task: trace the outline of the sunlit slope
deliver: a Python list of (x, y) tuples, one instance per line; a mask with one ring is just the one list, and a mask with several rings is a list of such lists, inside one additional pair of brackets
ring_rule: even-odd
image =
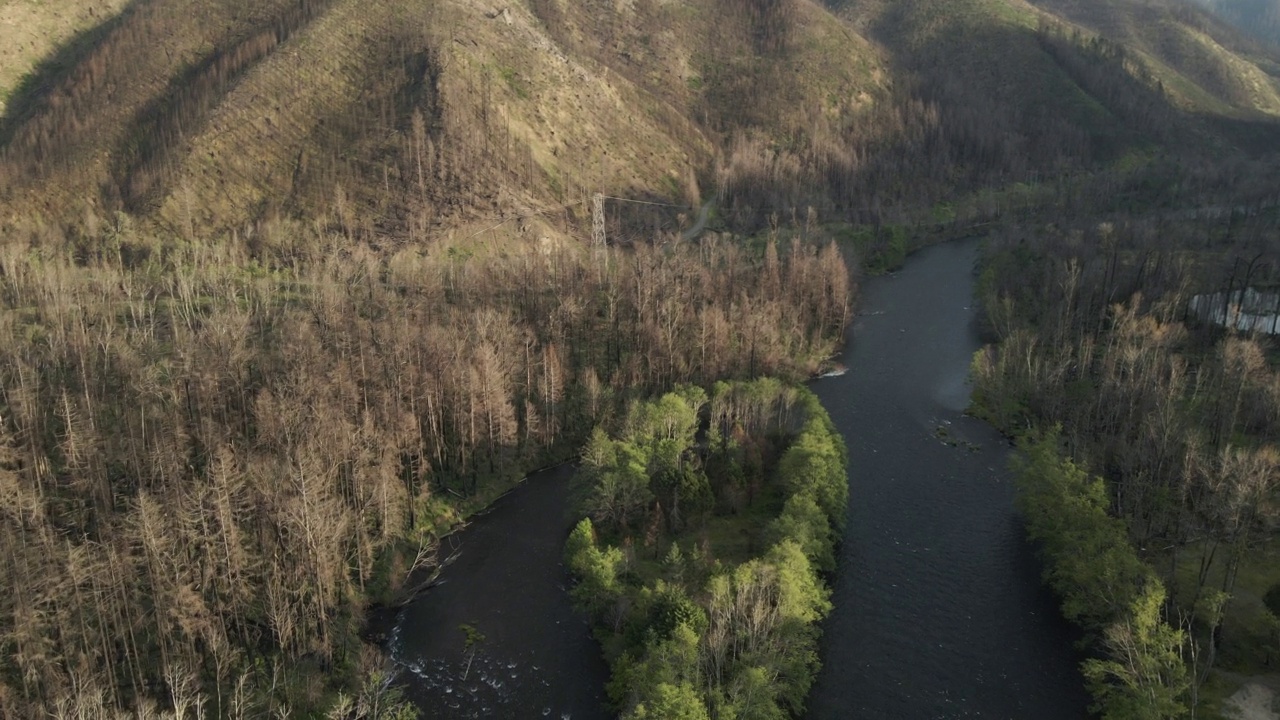
[(70, 43), (83, 49), (15, 95), (0, 131), (0, 219), (93, 230), (123, 212), (174, 236), (248, 232), (261, 220), (290, 219), (394, 238), (436, 237), (498, 217), (526, 216), (566, 206), (576, 214), (594, 191), (693, 204), (710, 183), (721, 193), (732, 221), (757, 225), (774, 212), (813, 208), (824, 216), (875, 217), (885, 205), (931, 204), (945, 195), (1172, 151), (1217, 156), (1233, 146), (1267, 150), (1280, 117), (1280, 92), (1270, 51), (1196, 9), (1162, 0), (849, 0), (828, 5), (805, 0), (635, 0), (525, 0), (501, 6), (467, 0), (229, 0), (217, 3), (142, 0)]
[(415, 237), (480, 216), (579, 203), (593, 191), (693, 201), (733, 131), (746, 130), (772, 144), (788, 141), (818, 118), (852, 117), (883, 96), (888, 79), (875, 50), (818, 4), (795, 0), (783, 17), (760, 17), (756, 0), (699, 0), (687, 3), (515, 3), (498, 8), (476, 1), (419, 3), (402, 0), (326, 0), (226, 3), (195, 13), (181, 0), (150, 0), (106, 31), (84, 60), (28, 99), (29, 112), (8, 120), (2, 168), (5, 218), (64, 221), (125, 211), (177, 234), (242, 228), (251, 221), (278, 216), (322, 218), (380, 232)]
[(427, 6), (393, 0), (339, 0), (328, 13), (255, 68), (213, 109), (203, 133), (189, 139), (158, 214), (171, 222), (183, 221), (188, 205), (200, 208), (202, 222), (222, 227), (252, 219), (264, 210), (300, 213), (351, 203), (350, 214), (390, 228), (412, 226), (416, 231), (467, 209), (489, 212), (528, 210), (541, 204), (579, 201), (590, 191), (666, 194), (685, 185), (691, 169), (704, 164), (711, 150), (696, 127), (679, 112), (595, 64), (580, 62), (560, 49), (524, 9), (513, 4), (497, 15), (481, 4), (445, 3)]
[(720, 133), (748, 127), (770, 134), (787, 133), (811, 125), (815, 114), (833, 116), (856, 114), (884, 97), (889, 78), (882, 53), (822, 5), (808, 0), (696, 0), (692, 2), (650, 2), (616, 3), (611, 0), (531, 0), (533, 8), (549, 32), (566, 48), (604, 65)]
[(1016, 173), (1116, 160), (1162, 149), (1179, 154), (1202, 153), (1215, 157), (1233, 147), (1252, 154), (1280, 129), (1280, 93), (1271, 51), (1197, 9), (1169, 0), (832, 0), (834, 10), (852, 26), (863, 29), (885, 46), (924, 96), (939, 105), (963, 166), (996, 162)]
[(191, 78), (183, 75), (229, 48), (259, 36), (277, 34), (283, 18), (297, 13), (298, 0), (228, 0), (214, 4), (159, 0), (140, 3), (82, 40), (94, 42), (77, 63), (49, 77), (47, 84), (28, 95), (12, 97), (0, 137), (5, 144), (5, 157), (0, 172), (8, 214), (44, 211), (58, 213), (73, 207), (80, 211), (97, 203), (99, 193), (112, 194), (112, 166), (122, 150), (137, 139), (132, 134), (140, 115), (189, 84)]
[(1243, 32), (1263, 42), (1280, 48), (1280, 0), (1194, 0)]
[(1280, 87), (1276, 50), (1257, 43), (1205, 12), (1176, 0), (1035, 0), (1036, 5), (1079, 27), (1119, 44), (1149, 65), (1154, 75), (1181, 106), (1195, 111), (1232, 115), (1280, 115)]
[(62, 60), (64, 56), (74, 55), (77, 48), (68, 46), (68, 41), (86, 29), (100, 25), (116, 15), (128, 4), (128, 0), (61, 0), (57, 2), (42, 0), (3, 0), (0, 4), (0, 116), (5, 115), (8, 97), (21, 85), (40, 82), (40, 64), (53, 65)]

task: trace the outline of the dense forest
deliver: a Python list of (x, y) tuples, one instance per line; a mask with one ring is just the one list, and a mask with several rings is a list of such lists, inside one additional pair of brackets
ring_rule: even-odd
[(830, 593), (818, 572), (834, 570), (833, 551), (849, 503), (844, 442), (812, 392), (767, 378), (749, 382), (717, 383), (709, 397), (700, 387), (686, 387), (629, 409), (613, 436), (598, 427), (582, 452), (582, 507), (588, 514), (568, 539), (566, 563), (578, 579), (574, 597), (591, 614), (614, 669), (609, 692), (625, 719), (777, 718), (802, 714), (817, 665), (817, 623), (830, 609)]

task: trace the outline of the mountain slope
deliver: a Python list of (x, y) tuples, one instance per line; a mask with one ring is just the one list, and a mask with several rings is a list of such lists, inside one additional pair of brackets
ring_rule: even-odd
[(1256, 113), (1280, 116), (1280, 83), (1276, 75), (1268, 73), (1278, 58), (1272, 51), (1246, 39), (1208, 14), (1186, 5), (1164, 0), (1035, 0), (1038, 6), (1121, 45), (1151, 63), (1155, 75), (1183, 105), (1198, 110), (1227, 114)]
[(1192, 0), (1213, 12), (1238, 29), (1260, 41), (1275, 46), (1280, 46), (1280, 0)]
[[(78, 53), (94, 41), (94, 34), (81, 35), (87, 28), (106, 26), (128, 4), (128, 0), (81, 0), (52, 3), (35, 0), (6, 0), (0, 4), (0, 117), (7, 113), (7, 100), (15, 93), (22, 94), (24, 87), (38, 86), (47, 75), (66, 63), (73, 62)], [(71, 38), (79, 38), (80, 44), (66, 42)]]
[[(1200, 11), (1165, 0), (902, 0), (847, 0), (828, 7), (806, 0), (696, 0), (692, 2), (531, 0), (496, 7), (472, 0), (423, 4), (392, 0), (237, 0), (191, 9), (181, 0), (142, 0), (81, 38), (81, 60), (15, 98), (0, 129), (0, 217), (11, 226), (59, 228), (55, 234), (89, 238), (121, 211), (168, 237), (254, 233), (262, 221), (285, 220), (399, 241), (478, 231), (500, 218), (567, 212), (574, 222), (551, 222), (563, 231), (585, 217), (585, 200), (594, 192), (692, 205), (714, 187), (728, 222), (757, 226), (772, 214), (805, 213), (875, 223), (959, 194), (1052, 174), (1098, 171), (1135, 158), (1181, 157), (1184, 166), (1270, 151), (1280, 113), (1280, 89), (1271, 52)], [(644, 229), (671, 223), (673, 211), (617, 209), (625, 226)]]
[[(1046, 173), (1120, 171), (1123, 176), (1159, 157), (1174, 163), (1180, 172), (1274, 153), (1280, 145), (1280, 111), (1270, 52), (1195, 8), (1157, 0), (978, 0), (885, 2), (881, 0), (834, 0), (833, 10), (884, 48), (894, 69), (899, 91), (925, 102), (941, 117), (933, 152), (946, 156), (951, 172), (938, 178), (941, 185), (962, 188), (1040, 177)], [(1140, 181), (1149, 188), (1173, 186), (1172, 175), (1162, 169), (1160, 182)], [(1219, 179), (1206, 183), (1221, 191)]]
[(176, 0), (153, 0), (122, 18), (85, 60), (5, 125), (4, 200), (9, 222), (36, 214), (57, 220), (124, 211), (152, 218), (169, 231), (189, 235), (201, 228), (224, 230), (278, 215), (314, 217), (341, 205), (367, 229), (416, 236), (437, 223), (456, 224), (475, 214), (526, 210), (538, 204), (578, 202), (593, 190), (695, 200), (698, 174), (708, 172), (720, 132), (749, 89), (758, 97), (786, 90), (776, 111), (763, 101), (750, 125), (776, 140), (813, 113), (839, 115), (868, 100), (882, 77), (873, 52), (817, 5), (801, 1), (786, 42), (765, 63), (755, 60), (752, 29), (732, 20), (732, 8), (710, 0), (686, 5), (636, 3), (621, 28), (665, 27), (664, 33), (627, 32), (616, 37), (611, 49), (584, 49), (609, 5), (566, 6), (571, 17), (549, 23), (551, 5), (491, 7), (472, 2), (420, 4), (389, 0), (320, 0), (220, 5), (195, 18)]

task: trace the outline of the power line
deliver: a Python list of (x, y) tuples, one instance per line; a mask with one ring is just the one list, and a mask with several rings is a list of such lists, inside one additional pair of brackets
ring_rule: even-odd
[(597, 195), (603, 199), (608, 199), (625, 202), (674, 208), (683, 209), (694, 209), (693, 206), (672, 204), (647, 201), (603, 195)]
[[(681, 205), (605, 195), (597, 193), (592, 197), (593, 205), (593, 241), (602, 245), (604, 241), (603, 230), (603, 200), (611, 200), (630, 203), (687, 210), (693, 208), (687, 205)], [(476, 232), (463, 239), (470, 239), (496, 229), (513, 220), (522, 220), (534, 217), (562, 211), (568, 208), (585, 204), (585, 199), (542, 210), (511, 217), (493, 216), (485, 220), (499, 220), (496, 224)]]

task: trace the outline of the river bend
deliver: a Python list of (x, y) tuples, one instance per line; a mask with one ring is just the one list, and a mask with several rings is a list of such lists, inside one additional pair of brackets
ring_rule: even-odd
[[(844, 353), (849, 373), (819, 380), (812, 385), (849, 445), (851, 486), (848, 525), (833, 583), (833, 612), (823, 625), (822, 670), (810, 696), (808, 717), (817, 720), (927, 720), (947, 718), (989, 718), (993, 720), (1075, 720), (1085, 716), (1086, 697), (1080, 680), (1074, 633), (1060, 618), (1055, 600), (1039, 581), (1039, 566), (1023, 537), (1007, 468), (1009, 444), (988, 425), (965, 416), (969, 360), (978, 346), (972, 304), (976, 240), (937, 246), (914, 255), (901, 272), (866, 282), (860, 315)], [(427, 718), (601, 718), (606, 667), (584, 621), (571, 609), (560, 554), (570, 526), (566, 508), (568, 467), (533, 476), (445, 543), (458, 557), (440, 576), (442, 582), (402, 611), (388, 644), (408, 693)], [(473, 626), (484, 638), (468, 649), (462, 625)]]

